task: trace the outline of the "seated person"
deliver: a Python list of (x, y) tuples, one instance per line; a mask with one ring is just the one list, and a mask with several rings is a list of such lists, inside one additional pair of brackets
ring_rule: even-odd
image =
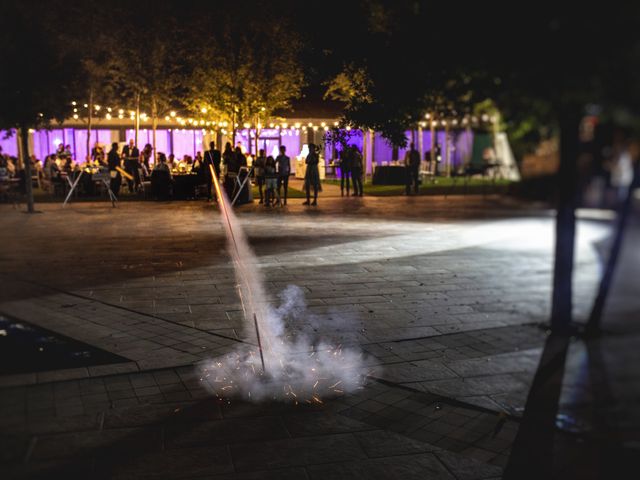
[(164, 198), (168, 198), (170, 195), (172, 181), (172, 175), (171, 170), (168, 165), (164, 154), (160, 154), (158, 160), (153, 169), (151, 176), (151, 188), (153, 196), (161, 199)]
[(154, 165), (153, 172), (160, 171), (169, 173), (168, 174), (170, 179), (171, 178), (172, 178), (171, 168), (170, 167), (167, 163), (167, 159), (165, 155), (166, 154), (160, 153), (158, 158), (158, 162)]

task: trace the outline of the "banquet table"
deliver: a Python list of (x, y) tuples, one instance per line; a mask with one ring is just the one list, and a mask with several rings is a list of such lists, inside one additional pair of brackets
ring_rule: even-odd
[(193, 199), (196, 195), (196, 188), (199, 183), (199, 176), (194, 173), (173, 173), (173, 197), (176, 199)]
[(406, 174), (404, 166), (389, 165), (387, 166), (376, 166), (373, 174), (372, 183), (374, 185), (405, 185), (406, 181)]

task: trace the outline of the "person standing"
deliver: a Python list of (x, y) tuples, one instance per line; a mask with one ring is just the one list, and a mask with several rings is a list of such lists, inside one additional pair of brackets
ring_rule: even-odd
[(350, 156), (351, 158), (351, 172), (353, 184), (353, 196), (363, 196), (363, 158), (358, 148), (354, 144), (351, 148)]
[(237, 162), (238, 169), (237, 171), (239, 172), (241, 167), (247, 167), (247, 160), (246, 156), (243, 152), (241, 147), (237, 146), (235, 149), (236, 162)]
[(121, 177), (120, 173), (117, 169), (120, 165), (121, 160), (118, 151), (118, 143), (113, 141), (111, 149), (108, 154), (107, 159), (107, 164), (111, 180), (110, 181), (110, 188), (114, 195), (118, 195), (120, 190), (121, 182)]
[(270, 156), (265, 159), (264, 175), (265, 173), (265, 206), (269, 207), (276, 204), (276, 194), (277, 196), (277, 205), (280, 206), (281, 202), (277, 189), (277, 178), (278, 178), (275, 159), (271, 156)]
[(137, 191), (140, 184), (139, 165), (140, 152), (135, 144), (133, 139), (129, 139), (129, 144), (124, 147), (122, 152), (122, 156), (124, 160), (125, 171), (134, 178), (133, 180), (127, 178), (127, 184), (130, 191), (131, 192)]
[(350, 146), (345, 146), (340, 153), (340, 166), (341, 180), (340, 184), (341, 192), (341, 196), (344, 196), (345, 183), (346, 185), (346, 195), (349, 196), (350, 186), (350, 177), (352, 174), (352, 154)]
[(264, 198), (263, 188), (265, 184), (265, 171), (266, 163), (265, 150), (260, 148), (258, 155), (253, 164), (254, 170), (254, 174), (258, 188), (259, 192), (260, 198), (259, 204), (263, 204)]
[[(212, 166), (216, 176), (220, 181), (220, 173), (221, 155), (220, 151), (215, 149), (215, 142), (211, 141), (209, 145), (210, 149), (205, 152), (201, 170), (204, 180), (207, 184), (208, 200), (212, 201), (212, 183), (211, 168)], [(218, 201), (216, 195), (215, 201)]]
[(406, 180), (405, 191), (406, 195), (411, 195), (411, 187), (413, 184), (414, 193), (418, 195), (419, 187), (419, 178), (420, 156), (419, 152), (415, 148), (414, 143), (410, 143), (410, 148), (405, 155), (405, 176)]
[[(316, 206), (317, 202), (318, 193), (321, 188), (319, 170), (319, 158), (316, 152), (316, 148), (315, 144), (311, 143), (308, 145), (309, 153), (305, 160), (306, 168), (304, 183), (307, 200), (302, 204)], [(310, 202), (310, 191), (313, 187), (314, 194), (314, 198), (313, 202)]]
[(153, 149), (152, 145), (148, 143), (143, 149), (142, 154), (142, 163), (146, 168), (147, 172), (150, 172), (151, 170), (150, 160), (152, 156)]
[(222, 162), (225, 167), (225, 172), (227, 173), (230, 171), (237, 173), (238, 169), (236, 166), (235, 154), (234, 153), (230, 142), (226, 142), (224, 153), (222, 155)]
[[(290, 158), (286, 154), (286, 147), (282, 144), (279, 148), (280, 153), (275, 160), (277, 169), (278, 177), (277, 184), (278, 198), (283, 199), (283, 204), (287, 205), (288, 185), (291, 168), (290, 163)], [(282, 196), (281, 187), (284, 187)]]

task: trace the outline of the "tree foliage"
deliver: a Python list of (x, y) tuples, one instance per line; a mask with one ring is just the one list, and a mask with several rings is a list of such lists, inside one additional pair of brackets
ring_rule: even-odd
[(258, 119), (263, 122), (276, 110), (289, 107), (291, 100), (299, 96), (304, 82), (304, 76), (298, 57), (301, 46), (299, 38), (291, 24), (265, 2), (259, 2), (253, 6), (252, 14), (247, 18), (242, 13), (242, 5), (228, 2), (213, 14), (204, 17), (203, 27), (207, 40), (202, 50), (201, 59), (194, 71), (192, 86), (188, 99), (189, 107), (196, 113), (204, 112), (212, 121), (225, 121), (232, 123), (254, 122)]
[(80, 75), (79, 64), (66, 52), (56, 49), (51, 40), (51, 29), (50, 18), (46, 11), (38, 11), (39, 15), (34, 15), (38, 2), (26, 1), (5, 4), (3, 14), (0, 18), (0, 41), (3, 46), (0, 50), (0, 63), (3, 67), (3, 72), (0, 76), (0, 128), (6, 129), (26, 127), (31, 128), (39, 128), (48, 127), (52, 121), (62, 121), (70, 116), (74, 82)]

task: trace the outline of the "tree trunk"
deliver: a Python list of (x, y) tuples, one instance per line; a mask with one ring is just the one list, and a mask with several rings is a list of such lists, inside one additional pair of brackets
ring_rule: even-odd
[(574, 258), (576, 193), (577, 177), (578, 133), (580, 117), (577, 113), (563, 115), (560, 120), (560, 165), (557, 177), (557, 201), (556, 234), (551, 320), (551, 327), (554, 332), (568, 332), (572, 321), (572, 278)]
[(25, 176), (25, 187), (27, 202), (27, 209), (28, 213), (35, 213), (31, 173), (31, 168), (29, 156), (29, 144), (28, 140), (29, 128), (22, 126), (20, 129), (20, 135), (22, 159)]
[(430, 162), (429, 169), (434, 176), (437, 170), (436, 161), (436, 150), (435, 152), (436, 139), (435, 124), (433, 118), (430, 121), (430, 137), (431, 143), (430, 158)]
[(140, 122), (140, 93), (138, 92), (136, 93), (135, 102), (136, 106), (135, 119), (135, 125), (134, 142), (136, 147), (138, 147), (138, 141)]
[(258, 140), (259, 135), (259, 131), (256, 125), (255, 133), (255, 137), (254, 141), (255, 147), (255, 157), (257, 158), (259, 150), (259, 138)]
[(153, 162), (155, 166), (157, 158), (156, 149), (156, 134), (158, 117), (157, 102), (154, 96), (152, 99), (152, 140), (153, 146), (152, 144), (153, 150), (152, 149), (153, 157)]
[(93, 105), (93, 88), (90, 88), (89, 94), (88, 115), (87, 131), (86, 150), (86, 161), (88, 162), (91, 158), (91, 149), (90, 144), (92, 124), (92, 115), (94, 106)]
[(445, 125), (445, 157), (446, 175), (448, 178), (451, 177), (451, 166), (450, 155), (449, 132), (449, 123), (448, 121)]
[(236, 117), (235, 108), (232, 113), (232, 149), (235, 148), (236, 130)]

